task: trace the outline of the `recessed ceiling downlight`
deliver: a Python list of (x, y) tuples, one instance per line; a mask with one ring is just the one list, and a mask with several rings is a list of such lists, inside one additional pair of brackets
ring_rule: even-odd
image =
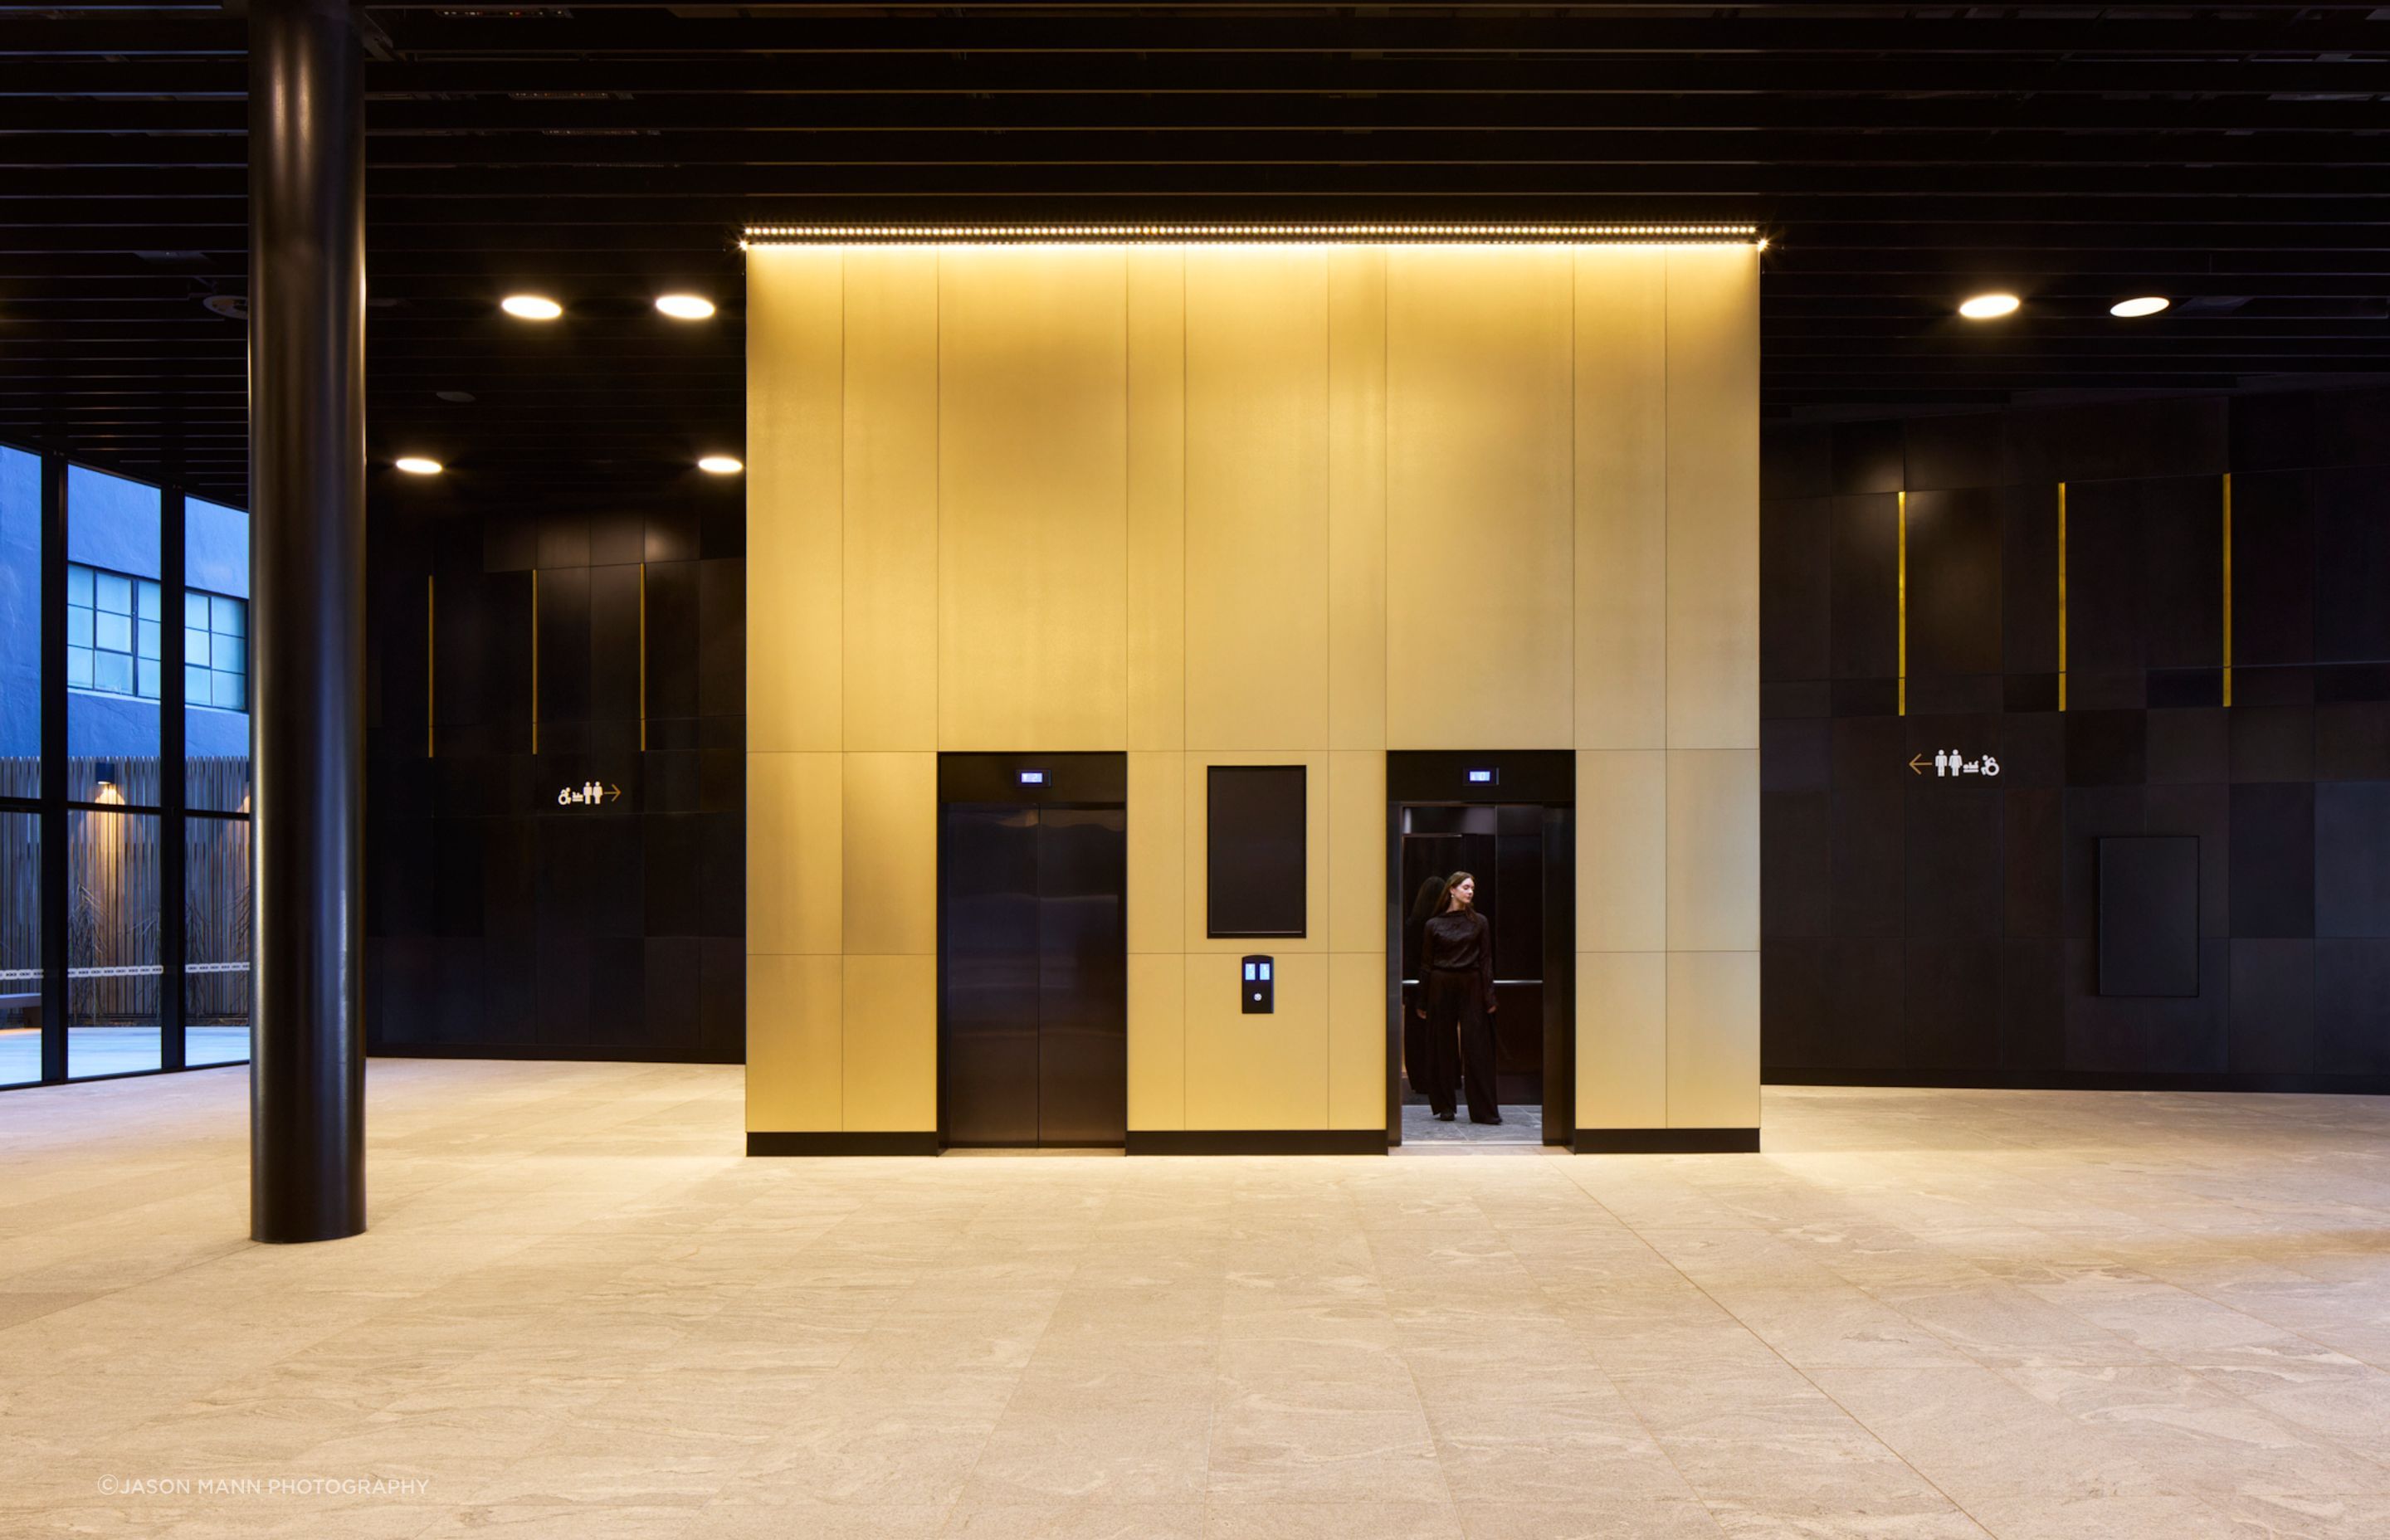
[(700, 458), (698, 464), (700, 469), (712, 474), (720, 475), (736, 474), (743, 469), (743, 463), (735, 457), (725, 455), (710, 455)]
[(508, 314), (523, 319), (544, 321), (556, 319), (562, 314), (562, 305), (551, 299), (544, 296), (529, 294), (509, 295), (501, 301), (501, 308)]
[(1959, 306), (1959, 314), (1969, 319), (1991, 319), (2011, 314), (2020, 307), (2020, 301), (2015, 295), (2005, 293), (1985, 293), (1969, 298)]
[(701, 320), (714, 315), (716, 306), (711, 301), (696, 294), (675, 293), (660, 296), (654, 302), (658, 311), (670, 317), (685, 320)]
[(2160, 296), (2145, 296), (2123, 300), (2112, 306), (2110, 313), (2114, 317), (2137, 318), (2158, 314), (2169, 308), (2171, 302), (2167, 298)]
[(422, 456), (400, 456), (393, 463), (396, 468), (408, 474), (427, 476), (440, 474), (444, 468), (440, 461)]

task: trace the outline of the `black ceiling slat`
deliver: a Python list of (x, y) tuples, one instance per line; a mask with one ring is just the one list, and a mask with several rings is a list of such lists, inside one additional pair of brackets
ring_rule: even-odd
[[(749, 220), (1754, 219), (1775, 236), (1763, 289), (1763, 401), (1777, 413), (1942, 409), (2390, 373), (2390, 23), (2375, 6), (1611, 5), (1484, 9), (1400, 1), (1367, 11), (1263, 0), (1080, 9), (958, 0), (932, 7), (765, 6), (698, 13), (602, 0), (502, 15), (428, 1), (367, 8), (397, 55), (368, 60), (368, 430), (375, 455), (436, 443), (452, 497), (692, 492), (689, 455), (744, 438), (740, 225)], [(245, 328), (199, 303), (246, 283), (245, 72), (239, 18), (205, 7), (1, 5), (0, 439), (37, 438), (238, 501), (243, 474)], [(701, 288), (725, 304), (714, 322), (680, 330), (647, 304), (664, 285)], [(497, 296), (535, 285), (571, 306), (557, 328), (526, 328), (495, 314)], [(1978, 328), (1951, 316), (1958, 296), (1996, 285), (2027, 296), (2018, 317)], [(2212, 303), (2131, 324), (2104, 314), (2113, 298), (2144, 290)]]

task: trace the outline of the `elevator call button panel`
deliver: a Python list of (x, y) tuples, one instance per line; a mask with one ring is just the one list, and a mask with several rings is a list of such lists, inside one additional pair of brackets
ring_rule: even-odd
[(1242, 958), (1241, 1008), (1244, 1014), (1274, 1014), (1274, 959), (1268, 956), (1253, 955)]

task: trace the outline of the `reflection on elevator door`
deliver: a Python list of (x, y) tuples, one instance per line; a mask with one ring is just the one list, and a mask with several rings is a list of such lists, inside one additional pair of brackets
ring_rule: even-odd
[(942, 982), (940, 1084), (942, 1132), (948, 1146), (1119, 1146), (1125, 1138), (1125, 814), (1122, 807), (953, 802), (944, 805), (941, 844)]

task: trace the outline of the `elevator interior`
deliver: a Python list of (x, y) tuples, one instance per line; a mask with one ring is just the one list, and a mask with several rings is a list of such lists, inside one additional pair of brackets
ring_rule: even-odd
[[(1388, 1126), (1390, 1142), (1402, 1141), (1405, 1105), (1424, 1106), (1428, 1097), (1412, 1086), (1404, 1062), (1406, 996), (1419, 982), (1417, 948), (1405, 920), (1423, 882), (1464, 869), (1476, 878), (1475, 906), (1489, 922), (1495, 951), (1497, 1012), (1493, 1016), (1499, 1101), (1507, 1107), (1539, 1107), (1543, 1143), (1566, 1146), (1573, 1136), (1574, 1111), (1574, 755), (1566, 750), (1499, 753), (1390, 752), (1388, 758), (1389, 831)], [(1488, 1128), (1480, 1138), (1516, 1139), (1518, 1133)]]
[(1120, 1148), (1126, 1136), (1125, 756), (1098, 753), (1039, 755), (951, 753), (939, 756), (939, 1116), (942, 1143), (950, 1148)]

